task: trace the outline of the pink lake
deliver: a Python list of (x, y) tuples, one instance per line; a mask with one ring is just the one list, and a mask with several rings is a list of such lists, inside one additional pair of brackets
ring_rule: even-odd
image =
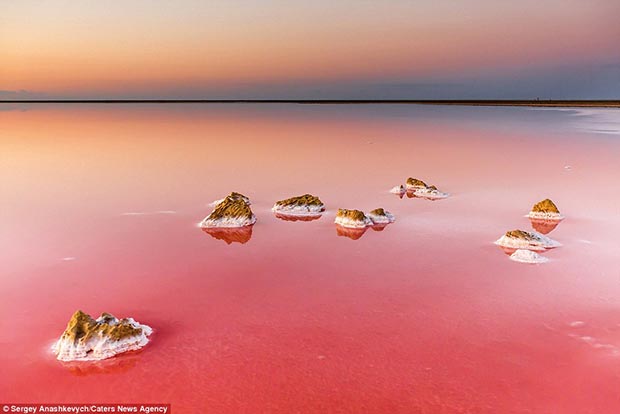
[[(175, 413), (620, 413), (620, 110), (430, 107), (411, 105), (176, 105), (2, 105), (0, 114), (0, 403), (169, 403)], [(77, 308), (95, 315), (105, 311), (120, 317), (130, 316), (155, 328), (151, 343), (141, 351), (94, 363), (67, 364), (57, 361), (49, 349)], [(532, 228), (524, 216), (534, 203), (549, 196), (567, 218), (548, 235), (564, 245), (545, 254), (551, 261), (541, 265), (514, 263), (492, 242), (508, 230)], [(258, 221), (251, 231), (230, 244), (196, 227), (210, 211), (209, 203), (233, 191), (249, 195)], [(356, 240), (338, 234), (333, 222), (336, 208), (373, 209), (379, 207), (392, 211), (397, 220), (382, 231), (368, 230)], [(317, 194), (328, 208), (320, 220), (291, 222), (277, 219), (270, 210), (274, 201), (303, 193)], [(451, 194), (446, 200), (400, 199), (387, 191), (410, 176), (420, 178)]]

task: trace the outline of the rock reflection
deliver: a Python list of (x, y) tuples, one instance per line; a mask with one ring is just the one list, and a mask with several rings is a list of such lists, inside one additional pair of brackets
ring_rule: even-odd
[(530, 218), (530, 221), (532, 228), (542, 234), (547, 234), (554, 230), (557, 227), (561, 220), (550, 220)]
[(298, 215), (288, 215), (280, 213), (274, 213), (275, 217), (281, 220), (286, 221), (293, 221), (291, 222), (300, 221), (314, 221), (319, 219), (323, 216), (321, 215), (306, 216)]
[(222, 240), (228, 244), (236, 243), (245, 244), (251, 239), (252, 235), (252, 231), (253, 225), (248, 226), (239, 227), (231, 228), (216, 228), (218, 227), (205, 228), (201, 229), (215, 239)]
[(498, 245), (498, 248), (505, 253), (505, 254), (509, 256), (511, 255), (518, 250), (517, 248), (502, 246)]
[(337, 235), (349, 238), (353, 240), (357, 240), (361, 238), (366, 231), (368, 227), (358, 228), (349, 228), (336, 224), (336, 227)]
[(95, 361), (82, 361), (60, 362), (62, 366), (68, 370), (72, 374), (76, 376), (84, 376), (100, 374), (120, 373), (129, 371), (131, 369), (137, 364), (141, 357), (140, 354), (143, 351), (139, 350), (137, 351), (132, 351), (107, 359)]

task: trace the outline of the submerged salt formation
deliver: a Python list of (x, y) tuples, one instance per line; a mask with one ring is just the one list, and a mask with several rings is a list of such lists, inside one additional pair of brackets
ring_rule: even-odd
[(421, 180), (411, 177), (409, 177), (406, 182), (406, 187), (407, 193), (409, 197), (415, 197), (428, 199), (433, 200), (447, 198), (450, 194), (439, 191), (434, 185), (428, 185)]
[(148, 336), (153, 332), (149, 326), (140, 324), (131, 318), (118, 319), (110, 314), (104, 313), (96, 320), (78, 309), (73, 315), (61, 337), (55, 344), (53, 348), (58, 360), (67, 361), (85, 361), (105, 359), (124, 352), (140, 349), (148, 343)]
[(228, 196), (222, 199), (216, 200), (209, 205), (215, 206), (219, 204), (225, 200), (227, 198), (229, 198), (236, 201), (236, 200), (240, 200), (244, 201), (247, 205), (251, 205), (250, 199), (246, 196), (240, 193), (236, 192), (231, 192)]
[(367, 216), (368, 216), (374, 225), (387, 224), (391, 223), (395, 221), (395, 217), (391, 213), (387, 211), (382, 208), (378, 208), (369, 212)]
[(321, 215), (325, 210), (325, 206), (319, 198), (310, 194), (306, 194), (294, 197), (283, 200), (277, 201), (274, 205), (272, 209), (273, 212), (280, 215), (291, 216), (308, 216), (312, 217)]
[(222, 201), (216, 205), (214, 210), (200, 223), (200, 227), (204, 228), (219, 227), (231, 228), (232, 227), (242, 227), (254, 224), (256, 222), (256, 218), (251, 210), (250, 205), (245, 201), (246, 197), (236, 193), (232, 193)]
[(344, 227), (351, 228), (364, 228), (373, 224), (370, 218), (367, 217), (362, 211), (358, 210), (338, 209), (337, 214), (335, 219), (335, 223)]
[(542, 251), (561, 246), (561, 244), (554, 240), (537, 232), (530, 232), (519, 230), (513, 230), (508, 232), (494, 243), (506, 249), (522, 249), (538, 251)]
[(549, 259), (533, 251), (525, 249), (518, 249), (513, 253), (511, 254), (509, 258), (514, 261), (524, 263), (536, 264), (543, 263), (547, 262)]
[(210, 227), (201, 229), (215, 239), (222, 240), (228, 244), (236, 243), (245, 244), (251, 239), (253, 226), (251, 224), (250, 226), (221, 228), (222, 227)]

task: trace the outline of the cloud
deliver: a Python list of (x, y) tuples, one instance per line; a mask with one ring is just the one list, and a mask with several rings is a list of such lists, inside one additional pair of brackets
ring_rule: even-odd
[(577, 64), (536, 68), (514, 68), (510, 70), (488, 70), (453, 76), (430, 76), (425, 78), (380, 76), (371, 78), (355, 78), (331, 80), (307, 79), (252, 83), (242, 82), (227, 83), (215, 86), (199, 82), (183, 82), (166, 85), (112, 87), (106, 90), (68, 90), (54, 94), (25, 90), (0, 90), (0, 100), (59, 99), (310, 99), (527, 99), (618, 99), (620, 95), (620, 63), (616, 58), (609, 61), (595, 64), (587, 62)]

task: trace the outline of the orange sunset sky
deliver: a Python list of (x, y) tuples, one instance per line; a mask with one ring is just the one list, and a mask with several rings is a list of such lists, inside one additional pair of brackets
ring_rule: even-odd
[(616, 0), (543, 0), (505, 1), (501, 0), (335, 1), (148, 1), (144, 0), (106, 1), (0, 1), (0, 99), (57, 98), (485, 98), (620, 98), (620, 23), (620, 2)]

